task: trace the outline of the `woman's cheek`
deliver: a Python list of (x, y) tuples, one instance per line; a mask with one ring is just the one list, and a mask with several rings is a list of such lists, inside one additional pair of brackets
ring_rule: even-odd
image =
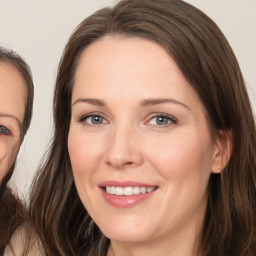
[(85, 206), (90, 205), (88, 202), (88, 195), (93, 189), (94, 185), (92, 177), (95, 171), (97, 171), (99, 165), (101, 160), (100, 153), (101, 155), (102, 150), (101, 146), (97, 143), (98, 141), (95, 137), (93, 140), (93, 136), (83, 134), (79, 136), (71, 131), (68, 138), (68, 149), (70, 157), (73, 175), (77, 191), (81, 200)]
[(76, 175), (85, 175), (93, 171), (96, 167), (99, 162), (100, 158), (99, 156), (102, 149), (100, 145), (98, 144), (96, 139), (93, 139), (93, 136), (87, 136), (83, 134), (79, 136), (79, 135), (75, 134), (75, 133), (71, 131), (68, 138), (68, 149), (70, 157), (72, 168), (75, 176)]
[(150, 149), (147, 154), (150, 160), (152, 165), (161, 172), (161, 175), (167, 178), (175, 178), (191, 175), (193, 175), (195, 171), (199, 174), (209, 168), (208, 166), (210, 162), (210, 154), (208, 154), (209, 150), (210, 143), (206, 140), (207, 142), (203, 145), (199, 143), (196, 135), (192, 133), (188, 134), (175, 134), (175, 136), (170, 136), (155, 143), (154, 142), (155, 147), (146, 147)]

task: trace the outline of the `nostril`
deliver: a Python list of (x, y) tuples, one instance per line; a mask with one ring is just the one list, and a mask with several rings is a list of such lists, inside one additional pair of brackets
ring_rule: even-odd
[(124, 165), (129, 166), (133, 165), (133, 162), (128, 162), (124, 163)]
[(115, 166), (119, 168), (128, 167), (130, 167), (134, 165), (135, 164), (131, 161), (122, 163), (118, 162), (120, 163), (114, 163), (109, 161), (108, 160), (107, 165)]

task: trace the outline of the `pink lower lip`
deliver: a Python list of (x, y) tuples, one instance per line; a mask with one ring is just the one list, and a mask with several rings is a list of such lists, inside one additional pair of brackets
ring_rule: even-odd
[(103, 198), (111, 205), (118, 208), (129, 208), (139, 204), (143, 202), (149, 198), (155, 191), (154, 189), (152, 192), (142, 194), (127, 196), (119, 196), (107, 193), (104, 188), (100, 189), (102, 190)]

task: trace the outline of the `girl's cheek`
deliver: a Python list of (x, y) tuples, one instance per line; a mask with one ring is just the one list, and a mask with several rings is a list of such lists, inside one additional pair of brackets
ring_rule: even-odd
[(10, 160), (8, 156), (9, 155), (8, 153), (10, 150), (10, 146), (7, 140), (4, 139), (0, 137), (0, 185), (2, 180), (7, 173), (10, 166), (9, 165)]
[[(2, 138), (0, 135), (0, 168), (4, 161), (4, 165), (7, 168), (12, 165), (17, 155), (18, 149), (19, 149), (19, 145), (18, 143), (14, 143), (10, 138)], [(3, 169), (3, 166), (2, 167)]]
[(2, 139), (1, 137), (0, 140), (0, 163), (2, 162), (6, 155), (8, 151), (9, 146), (7, 141)]

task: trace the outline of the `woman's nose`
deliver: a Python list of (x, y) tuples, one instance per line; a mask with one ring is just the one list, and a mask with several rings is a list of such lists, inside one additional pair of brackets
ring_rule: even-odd
[(122, 129), (120, 126), (120, 129), (116, 129), (112, 134), (108, 140), (109, 144), (106, 148), (105, 156), (105, 160), (106, 164), (116, 169), (123, 169), (135, 167), (141, 165), (143, 161), (143, 155), (140, 149), (141, 148), (139, 144), (140, 143), (138, 134), (131, 128), (123, 127)]

